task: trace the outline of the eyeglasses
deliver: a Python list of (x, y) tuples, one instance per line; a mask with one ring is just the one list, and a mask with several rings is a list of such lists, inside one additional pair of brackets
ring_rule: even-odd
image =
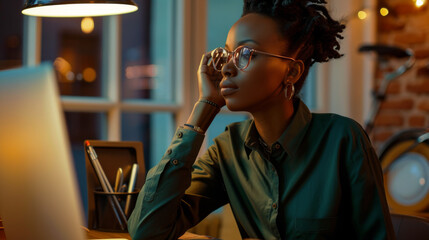
[(221, 47), (214, 49), (211, 53), (213, 66), (216, 71), (221, 71), (222, 67), (229, 62), (232, 57), (233, 62), (237, 69), (244, 71), (249, 65), (251, 60), (254, 53), (274, 57), (285, 59), (293, 61), (297, 61), (293, 58), (287, 57), (260, 51), (254, 49), (246, 46), (239, 46), (232, 52), (230, 52), (225, 49)]

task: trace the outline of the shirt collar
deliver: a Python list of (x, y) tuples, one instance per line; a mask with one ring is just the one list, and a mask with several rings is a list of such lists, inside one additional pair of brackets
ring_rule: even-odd
[(259, 142), (258, 143), (259, 138), (259, 134), (256, 129), (253, 119), (252, 119), (248, 128), (248, 130), (244, 139), (245, 139), (244, 143), (247, 156), (249, 157), (250, 154), (252, 150), (256, 150), (258, 146)]
[[(303, 139), (311, 121), (312, 116), (307, 106), (299, 99), (295, 103), (294, 101), (295, 112), (289, 124), (285, 130), (277, 141), (290, 156), (293, 157), (296, 155), (296, 152)], [(249, 127), (246, 135), (244, 139), (245, 147), (247, 155), (248, 157), (251, 151), (256, 149), (259, 143), (259, 135), (257, 131), (253, 120), (252, 120)]]

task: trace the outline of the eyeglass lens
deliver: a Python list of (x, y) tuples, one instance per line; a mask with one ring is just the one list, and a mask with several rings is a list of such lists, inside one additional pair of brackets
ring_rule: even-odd
[(238, 69), (244, 70), (248, 65), (250, 61), (251, 56), (251, 52), (252, 53), (250, 49), (246, 47), (242, 47), (242, 48), (236, 50), (238, 50), (235, 57), (235, 63)]
[[(238, 69), (243, 70), (249, 65), (249, 63), (252, 53), (251, 49), (247, 47), (238, 47), (232, 54), (233, 60), (235, 65)], [(212, 59), (215, 70), (220, 71), (221, 71), (222, 67), (230, 60), (230, 53), (226, 50), (222, 48), (216, 48), (216, 49), (212, 51)]]
[(212, 51), (211, 56), (212, 54), (213, 68), (214, 66), (215, 70), (220, 71), (225, 64), (226, 63), (227, 63), (229, 59), (228, 52), (224, 49), (219, 47)]

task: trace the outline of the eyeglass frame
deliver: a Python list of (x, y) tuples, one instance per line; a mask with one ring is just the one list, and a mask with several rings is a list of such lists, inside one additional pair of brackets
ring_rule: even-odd
[[(239, 46), (231, 52), (222, 47), (219, 47), (213, 50), (212, 50), (211, 54), (213, 61), (212, 60), (213, 68), (218, 72), (222, 71), (223, 65), (221, 69), (217, 69), (215, 64), (213, 55), (216, 50), (221, 49), (227, 53), (228, 54), (228, 58), (226, 62), (224, 63), (227, 64), (230, 60), (232, 57), (234, 65), (238, 70), (244, 71), (249, 65), (253, 55), (255, 53), (278, 58), (290, 60), (296, 62), (296, 59), (292, 58), (293, 57), (288, 57), (275, 54), (257, 50), (253, 48), (246, 46)], [(236, 59), (233, 54), (242, 49), (242, 48), (246, 48), (250, 50), (250, 56), (248, 61), (245, 67), (241, 68), (238, 67), (235, 59)]]

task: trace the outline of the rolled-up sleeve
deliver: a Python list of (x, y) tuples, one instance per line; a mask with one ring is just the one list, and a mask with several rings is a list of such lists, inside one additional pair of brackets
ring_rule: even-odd
[[(184, 192), (191, 186), (191, 179), (194, 163), (200, 149), (204, 136), (192, 130), (179, 127), (169, 147), (160, 162), (153, 168), (148, 173), (145, 184), (138, 197), (136, 205), (128, 221), (128, 230), (133, 239), (149, 239), (153, 240), (160, 239), (176, 239), (207, 215), (209, 210), (210, 212), (220, 204), (212, 203), (209, 197), (199, 193), (198, 188), (194, 188), (189, 194)], [(203, 173), (205, 179), (210, 182), (212, 171), (206, 168), (207, 172)], [(204, 159), (210, 159), (209, 153), (206, 153)], [(200, 209), (205, 209), (204, 214)]]

